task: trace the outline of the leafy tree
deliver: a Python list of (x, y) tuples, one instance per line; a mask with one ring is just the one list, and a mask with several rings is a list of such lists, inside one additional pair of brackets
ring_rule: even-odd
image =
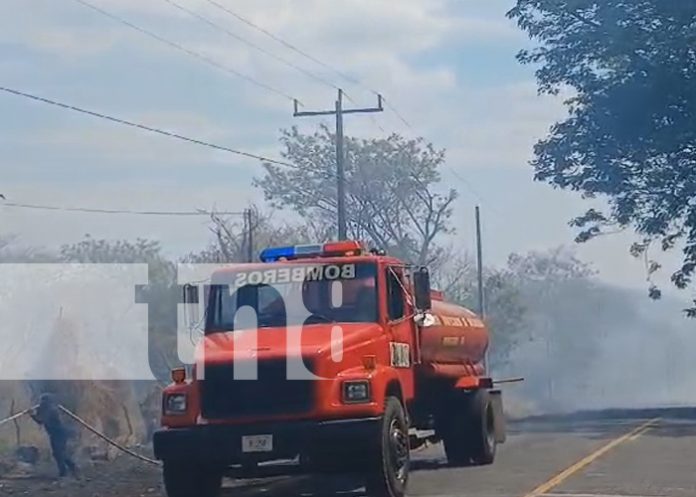
[(578, 258), (573, 251), (565, 247), (559, 247), (543, 252), (532, 251), (526, 254), (511, 254), (508, 259), (508, 269), (512, 278), (530, 282), (535, 282), (541, 287), (546, 287), (575, 279), (585, 279), (594, 275), (595, 271), (586, 263)]
[(159, 261), (164, 261), (159, 242), (145, 239), (138, 238), (133, 242), (126, 240), (119, 240), (113, 241), (102, 239), (95, 239), (87, 235), (80, 242), (63, 245), (60, 249), (61, 256), (67, 261), (81, 263), (145, 263)]
[[(696, 179), (693, 168), (696, 162), (696, 50), (696, 4), (690, 1), (634, 0), (520, 0), (508, 14), (540, 46), (519, 52), (518, 58), (522, 63), (538, 65), (537, 76), (540, 92), (554, 94), (569, 89), (572, 96), (566, 100), (569, 117), (553, 125), (548, 136), (537, 143), (533, 163), (537, 179), (558, 187), (582, 192), (586, 197), (600, 196), (608, 200), (608, 210), (602, 211), (591, 209), (572, 222), (581, 229), (576, 241), (585, 241), (609, 230), (633, 228), (644, 240), (633, 248), (633, 253), (640, 255), (654, 242), (665, 252), (679, 244), (683, 251), (683, 263), (672, 275), (673, 284), (683, 289), (691, 283), (696, 263)], [(659, 292), (653, 288), (650, 295), (658, 298)], [(652, 262), (648, 267), (654, 271), (659, 267)]]
[[(440, 254), (433, 243), (438, 234), (451, 232), (450, 219), (456, 194), (455, 189), (439, 194), (435, 188), (440, 180), (438, 169), (445, 161), (445, 152), (420, 139), (408, 140), (394, 133), (386, 139), (360, 139), (347, 137), (345, 142), (346, 204), (348, 230), (352, 237), (369, 241), (391, 253), (418, 264), (430, 264)], [(255, 181), (274, 207), (291, 207), (306, 220), (333, 227), (336, 219), (335, 136), (327, 127), (322, 127), (312, 135), (302, 134), (294, 127), (282, 132), (281, 141), (285, 148), (282, 154), (283, 158), (295, 164), (296, 168), (265, 164), (266, 176)]]
[(605, 321), (614, 323), (615, 312), (604, 290), (605, 286), (594, 279), (594, 271), (585, 263), (577, 258), (572, 250), (561, 247), (546, 251), (510, 255), (506, 267), (498, 272), (497, 284), (501, 289), (500, 303), (490, 302), (499, 314), (497, 325), (503, 328), (495, 332), (499, 335), (506, 335), (509, 328), (516, 333), (510, 337), (506, 336), (508, 353), (501, 365), (507, 375), (526, 377), (522, 388), (526, 398), (539, 404), (554, 407), (561, 395), (559, 391), (565, 388), (577, 394), (578, 373), (588, 368), (597, 354)]

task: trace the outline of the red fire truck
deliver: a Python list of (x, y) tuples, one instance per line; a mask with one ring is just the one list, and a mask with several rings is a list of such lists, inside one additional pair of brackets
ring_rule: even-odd
[[(414, 266), (351, 240), (317, 245), (270, 248), (261, 252), (261, 263), (233, 264), (215, 272), (205, 293), (205, 335), (199, 345), (198, 363), (189, 370), (177, 369), (172, 372), (173, 383), (164, 390), (162, 428), (154, 435), (155, 456), (163, 462), (164, 481), (169, 497), (210, 497), (218, 494), (224, 474), (251, 475), (259, 463), (294, 460), (296, 464), (282, 464), (283, 471), (352, 473), (359, 477), (370, 496), (403, 497), (409, 477), (410, 451), (427, 440), (443, 442), (449, 465), (485, 465), (493, 462), (497, 444), (505, 440), (501, 395), (485, 372), (484, 357), (489, 343), (485, 323), (470, 310), (445, 302), (441, 293), (431, 290), (428, 269)], [(197, 295), (189, 289), (184, 291), (186, 302), (196, 301)]]

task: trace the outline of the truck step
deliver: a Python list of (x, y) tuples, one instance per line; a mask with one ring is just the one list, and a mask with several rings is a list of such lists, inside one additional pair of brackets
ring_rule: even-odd
[(435, 430), (419, 430), (415, 428), (411, 428), (409, 431), (409, 435), (410, 437), (414, 437), (418, 439), (429, 438), (431, 438), (435, 436)]

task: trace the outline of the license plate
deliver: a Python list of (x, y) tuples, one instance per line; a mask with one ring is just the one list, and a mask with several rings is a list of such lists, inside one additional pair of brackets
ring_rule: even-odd
[(271, 452), (273, 449), (273, 435), (254, 435), (252, 436), (242, 436), (242, 450), (244, 453), (259, 452)]

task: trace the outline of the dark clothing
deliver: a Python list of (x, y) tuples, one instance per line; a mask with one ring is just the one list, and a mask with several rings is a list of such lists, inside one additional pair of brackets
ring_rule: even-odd
[(69, 453), (68, 448), (68, 438), (66, 437), (53, 436), (49, 435), (52, 453), (58, 468), (60, 477), (66, 476), (69, 472), (74, 475), (77, 475), (77, 467)]
[(45, 429), (49, 436), (54, 436), (63, 438), (67, 438), (68, 433), (60, 417), (60, 414), (56, 406), (41, 406), (40, 404), (32, 418), (38, 423), (44, 426)]
[(57, 465), (60, 476), (66, 476), (68, 471), (74, 475), (77, 475), (77, 467), (69, 453), (68, 446), (68, 441), (70, 437), (70, 433), (60, 418), (60, 413), (56, 404), (51, 399), (46, 399), (42, 396), (41, 403), (32, 415), (33, 420), (44, 427), (49, 437), (52, 453)]

